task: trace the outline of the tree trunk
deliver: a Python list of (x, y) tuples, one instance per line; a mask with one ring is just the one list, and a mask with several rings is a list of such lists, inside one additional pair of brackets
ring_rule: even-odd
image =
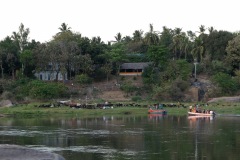
[(58, 78), (59, 72), (57, 72), (56, 77), (56, 81), (58, 81)]
[(22, 62), (22, 75), (24, 75), (24, 64)]
[(12, 69), (12, 79), (15, 80), (15, 76), (14, 69)]
[(4, 70), (2, 64), (1, 65), (1, 78), (3, 79), (4, 78), (3, 71)]

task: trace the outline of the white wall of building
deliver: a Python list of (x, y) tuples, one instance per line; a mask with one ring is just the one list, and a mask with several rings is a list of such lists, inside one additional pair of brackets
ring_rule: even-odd
[[(51, 81), (56, 80), (56, 78), (57, 72), (43, 71), (39, 72), (34, 74), (35, 76), (36, 77), (40, 80), (49, 81), (47, 80)], [(58, 80), (64, 80), (64, 78), (62, 74), (63, 73), (58, 73)], [(65, 73), (64, 77), (65, 75), (65, 80), (67, 80), (67, 73)]]

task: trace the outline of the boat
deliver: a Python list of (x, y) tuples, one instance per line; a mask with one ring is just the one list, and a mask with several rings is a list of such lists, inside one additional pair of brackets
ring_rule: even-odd
[(167, 113), (167, 111), (163, 109), (149, 109), (148, 112), (148, 114), (159, 114), (166, 115)]
[(188, 119), (192, 121), (202, 120), (207, 121), (212, 120), (216, 117), (214, 116), (188, 116)]
[(209, 112), (211, 113), (204, 113), (192, 112), (188, 112), (188, 115), (191, 116), (198, 116), (205, 117), (214, 116), (215, 114), (215, 112), (211, 111)]

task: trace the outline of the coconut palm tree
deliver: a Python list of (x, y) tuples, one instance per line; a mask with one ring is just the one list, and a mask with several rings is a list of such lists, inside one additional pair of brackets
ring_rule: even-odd
[(135, 30), (133, 34), (133, 41), (137, 42), (142, 40), (143, 38), (143, 31), (141, 30)]
[(68, 24), (64, 23), (63, 24), (62, 22), (61, 27), (57, 28), (62, 32), (66, 32), (71, 31), (71, 27), (68, 27)]
[(122, 34), (120, 32), (116, 34), (115, 38), (117, 42), (121, 42), (122, 38)]
[(184, 31), (183, 33), (181, 28), (175, 28), (174, 33), (172, 46), (173, 46), (173, 51), (176, 59), (182, 58), (183, 53), (185, 58), (186, 59), (190, 45), (190, 43), (189, 39)]
[(200, 25), (202, 26), (199, 26), (199, 33), (201, 34), (205, 34), (203, 33), (207, 30), (206, 29), (204, 25)]
[[(12, 38), (18, 46), (20, 51), (19, 51), (21, 55), (28, 44), (28, 36), (30, 32), (29, 28), (27, 28), (25, 29), (23, 24), (21, 23), (19, 27), (19, 31), (16, 33), (17, 32), (13, 32)], [(22, 61), (22, 74), (24, 73), (25, 65)]]
[(209, 34), (213, 33), (213, 32), (217, 30), (213, 29), (215, 28), (211, 26), (211, 27), (208, 28)]
[(153, 26), (154, 25), (150, 24), (150, 28), (149, 32), (146, 33), (144, 39), (145, 43), (149, 45), (155, 45), (159, 43), (160, 39), (159, 34), (155, 31), (153, 30)]
[(196, 38), (194, 42), (194, 46), (191, 52), (191, 53), (193, 57), (194, 60), (198, 62), (199, 60), (201, 63), (204, 52), (203, 42), (201, 38), (199, 37), (197, 38)]

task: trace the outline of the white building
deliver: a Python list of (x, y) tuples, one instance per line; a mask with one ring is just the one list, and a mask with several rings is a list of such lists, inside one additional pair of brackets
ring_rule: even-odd
[[(36, 77), (41, 80), (47, 81), (51, 81), (56, 80), (56, 78), (57, 72), (55, 71), (56, 72), (52, 71), (40, 71), (42, 72), (38, 72), (34, 74), (35, 76)], [(58, 80), (67, 80), (67, 74), (66, 72), (64, 76), (63, 77), (62, 73), (59, 72), (58, 75)]]

